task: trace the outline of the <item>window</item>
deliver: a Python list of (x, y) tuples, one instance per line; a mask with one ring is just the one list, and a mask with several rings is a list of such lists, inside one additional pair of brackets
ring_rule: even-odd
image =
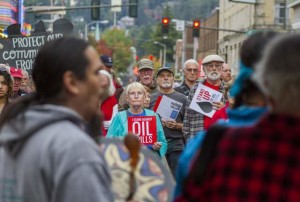
[(288, 7), (284, 5), (286, 4), (284, 3), (276, 3), (275, 6), (275, 24), (282, 23), (284, 23), (284, 20), (287, 20), (288, 16)]

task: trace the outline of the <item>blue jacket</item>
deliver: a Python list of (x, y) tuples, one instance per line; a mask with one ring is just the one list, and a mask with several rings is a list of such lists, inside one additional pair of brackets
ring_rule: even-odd
[[(118, 112), (113, 119), (111, 124), (108, 130), (106, 138), (120, 137), (123, 137), (128, 134), (128, 127), (127, 114), (126, 110), (124, 111)], [(163, 129), (159, 116), (154, 112), (150, 110), (146, 109), (144, 109), (146, 114), (146, 116), (156, 116), (157, 137), (157, 141), (162, 143), (161, 147), (159, 151), (159, 156), (161, 156), (161, 157), (165, 155), (167, 150), (167, 141), (166, 141)]]
[[(203, 131), (198, 133), (195, 137), (188, 142), (185, 149), (178, 160), (178, 164), (176, 174), (176, 180), (177, 184), (175, 190), (175, 198), (181, 194), (183, 182), (187, 175), (190, 169), (193, 160), (197, 154), (200, 147), (204, 139), (206, 133), (207, 132)], [(236, 127), (249, 126), (253, 125), (258, 121), (260, 117), (267, 112), (267, 107), (253, 107), (241, 106), (236, 109), (227, 109), (228, 119), (226, 123), (223, 119), (216, 124), (223, 124), (230, 127)]]

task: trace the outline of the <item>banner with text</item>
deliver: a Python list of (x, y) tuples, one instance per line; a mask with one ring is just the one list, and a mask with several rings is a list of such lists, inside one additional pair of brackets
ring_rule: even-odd
[(157, 138), (156, 121), (156, 117), (154, 116), (135, 116), (133, 117), (128, 117), (128, 132), (130, 132), (138, 136), (141, 143), (145, 145), (151, 145), (157, 142)]
[(204, 84), (199, 84), (189, 107), (190, 108), (200, 113), (209, 117), (212, 117), (216, 110), (213, 109), (212, 101), (213, 102), (220, 102), (222, 98), (223, 94), (213, 89), (203, 85)]
[(27, 70), (27, 71), (31, 72), (33, 63), (36, 56), (39, 48), (47, 42), (56, 39), (63, 37), (63, 34), (59, 33), (55, 33), (49, 34), (45, 33), (43, 34), (38, 34), (34, 36), (24, 37), (25, 36), (20, 36), (14, 37), (7, 39), (0, 39), (0, 43), (5, 47), (0, 51), (0, 59), (2, 63), (9, 64), (9, 66), (15, 67), (21, 69)]
[[(29, 36), (23, 36), (19, 30), (20, 26), (19, 24), (13, 24), (8, 27), (9, 33), (8, 38), (0, 39), (0, 63), (8, 64), (9, 66), (18, 68), (19, 69), (23, 69), (31, 73), (34, 60), (37, 54), (39, 48), (47, 42), (60, 38), (64, 36), (72, 33), (73, 25), (69, 20), (65, 19), (57, 19), (53, 24), (54, 29), (52, 33), (48, 32), (44, 29), (40, 29), (39, 27), (36, 27), (36, 31)], [(39, 21), (39, 26), (43, 27), (43, 21)]]

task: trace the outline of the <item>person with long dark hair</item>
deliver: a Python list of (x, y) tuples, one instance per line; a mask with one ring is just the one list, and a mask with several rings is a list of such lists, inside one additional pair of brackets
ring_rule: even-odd
[(73, 38), (61, 38), (45, 44), (38, 52), (32, 70), (32, 75), (36, 88), (36, 93), (23, 96), (5, 110), (0, 119), (0, 194), (2, 201), (11, 201), (12, 199), (25, 202), (46, 202), (50, 201), (61, 202), (70, 201), (74, 202), (91, 201), (114, 201), (111, 189), (111, 181), (109, 171), (96, 143), (91, 136), (99, 135), (100, 123), (98, 118), (100, 97), (102, 93), (99, 71), (102, 65), (95, 49), (84, 40)]
[(13, 80), (9, 72), (9, 68), (8, 66), (4, 64), (0, 64), (0, 114), (12, 100), (13, 90)]

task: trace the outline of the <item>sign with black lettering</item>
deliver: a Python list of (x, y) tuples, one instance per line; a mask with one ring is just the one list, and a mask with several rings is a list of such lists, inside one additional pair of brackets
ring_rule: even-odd
[[(33, 33), (29, 36), (25, 36), (21, 35), (19, 30), (15, 33), (9, 33), (8, 38), (4, 39), (0, 39), (0, 63), (8, 64), (9, 66), (14, 67), (25, 70), (31, 73), (34, 60), (37, 54), (39, 48), (47, 42), (60, 38), (67, 34), (71, 33), (74, 27), (69, 25), (69, 21), (65, 19), (58, 19), (59, 23), (54, 22), (54, 23), (58, 29), (55, 30), (51, 33), (45, 31), (47, 30), (38, 30), (41, 31), (37, 33)], [(68, 31), (64, 30), (59, 30), (65, 25), (61, 23), (63, 21), (67, 27), (71, 27), (71, 30)], [(17, 23), (8, 27), (8, 29), (12, 27), (21, 27)]]
[(141, 144), (148, 145), (153, 145), (156, 141), (157, 143), (157, 138), (156, 121), (156, 117), (154, 116), (135, 116), (133, 117), (128, 117), (128, 132), (130, 132), (138, 136), (141, 143)]

